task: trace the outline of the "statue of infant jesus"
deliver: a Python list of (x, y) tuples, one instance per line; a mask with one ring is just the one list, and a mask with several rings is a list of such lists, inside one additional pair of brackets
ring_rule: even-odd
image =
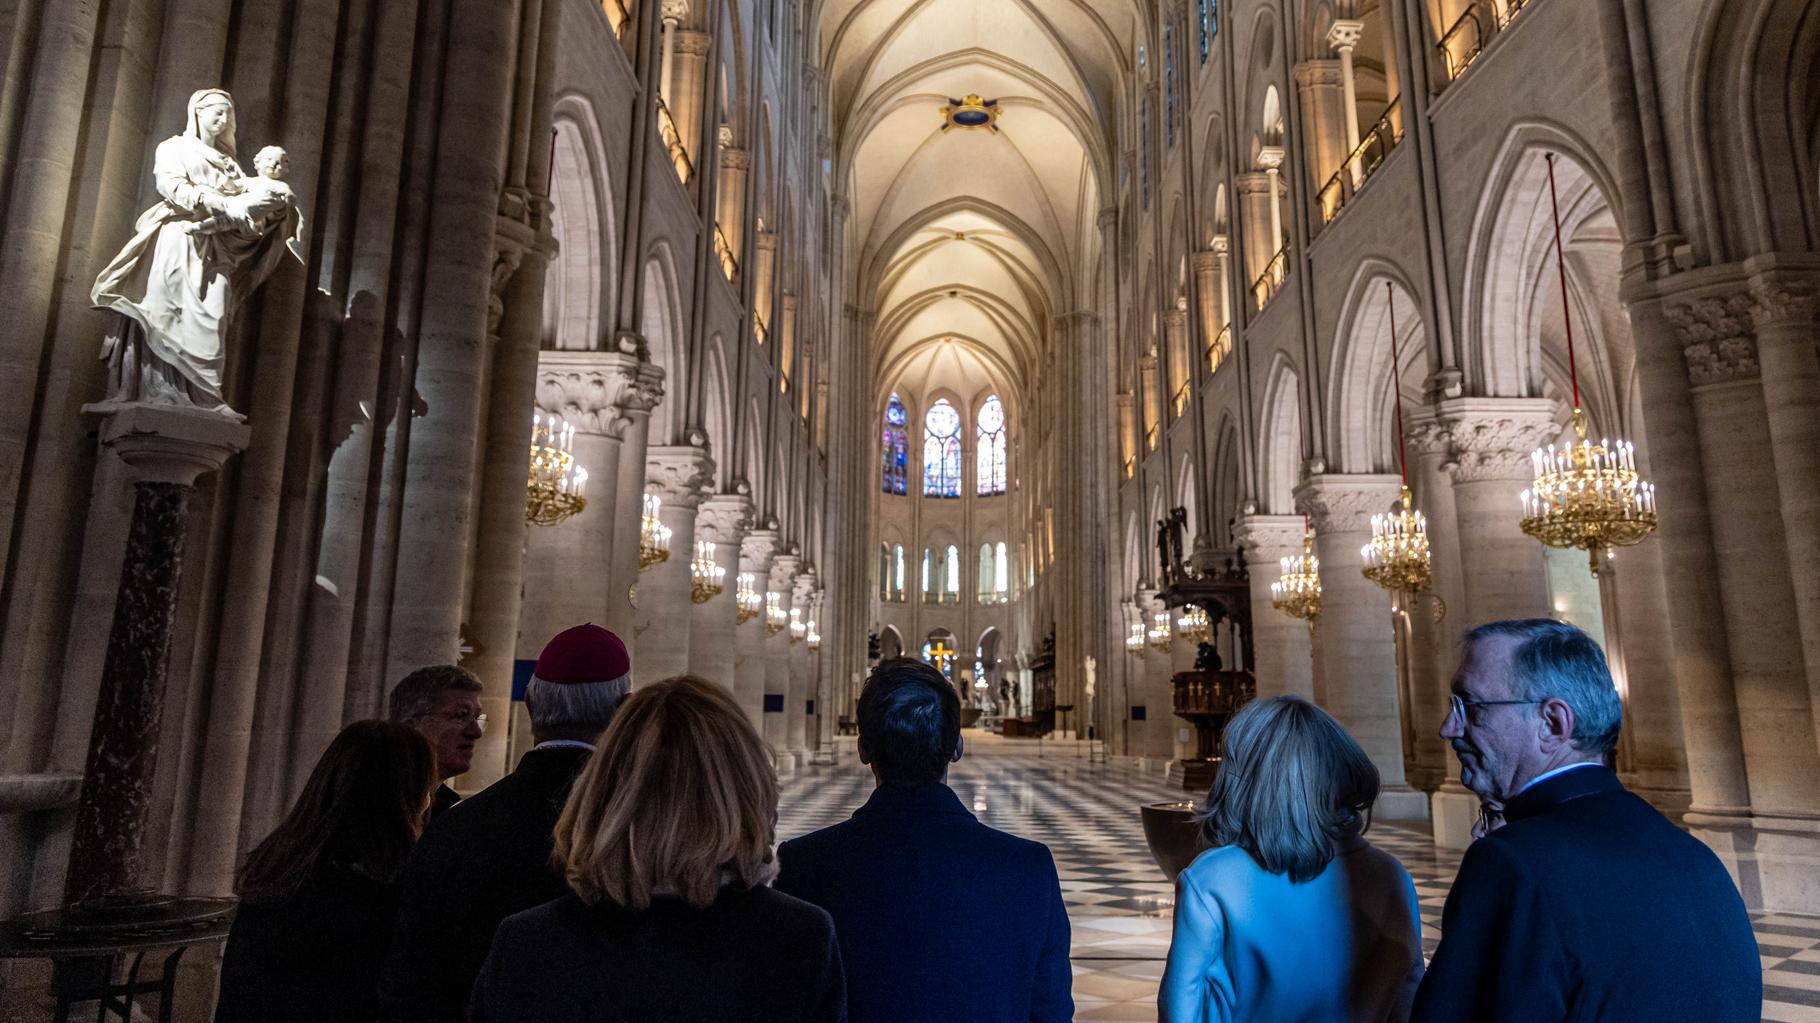
[(253, 163), (258, 176), (239, 178), (240, 192), (225, 197), (223, 212), (198, 222), (191, 233), (207, 235), (227, 230), (235, 230), (247, 236), (258, 236), (297, 204), (295, 194), (285, 181), (289, 168), (287, 152), (281, 147), (273, 145), (264, 147), (256, 154)]

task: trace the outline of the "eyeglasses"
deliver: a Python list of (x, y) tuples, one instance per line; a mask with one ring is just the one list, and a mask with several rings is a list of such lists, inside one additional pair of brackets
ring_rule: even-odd
[(1463, 720), (1468, 720), (1467, 713), (1469, 708), (1512, 705), (1537, 705), (1547, 702), (1546, 700), (1469, 700), (1457, 694), (1450, 694), (1450, 701), (1451, 705), (1450, 716), (1457, 715)]
[(471, 714), (462, 710), (457, 709), (437, 714), (425, 714), (418, 717), (439, 719), (451, 725), (460, 727), (464, 730), (471, 724), (478, 730), (484, 733), (488, 723), (488, 715), (484, 713), (475, 713)]

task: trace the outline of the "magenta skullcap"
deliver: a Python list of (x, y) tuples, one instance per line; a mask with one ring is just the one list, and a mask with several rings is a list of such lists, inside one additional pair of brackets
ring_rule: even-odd
[(610, 630), (588, 623), (565, 630), (547, 642), (536, 662), (533, 673), (537, 679), (551, 684), (570, 685), (617, 682), (628, 678), (631, 671), (630, 657), (624, 642)]

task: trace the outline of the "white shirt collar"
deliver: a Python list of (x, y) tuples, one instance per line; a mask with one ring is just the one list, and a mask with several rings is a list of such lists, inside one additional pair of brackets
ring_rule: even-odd
[(591, 751), (596, 747), (592, 744), (577, 740), (558, 739), (545, 741), (537, 744), (533, 747), (533, 751), (550, 749), (567, 748), (581, 749)]
[(1590, 767), (1603, 766), (1596, 762), (1583, 761), (1561, 766), (1543, 773), (1532, 779), (1519, 789), (1517, 795), (1546, 780), (1576, 769)]

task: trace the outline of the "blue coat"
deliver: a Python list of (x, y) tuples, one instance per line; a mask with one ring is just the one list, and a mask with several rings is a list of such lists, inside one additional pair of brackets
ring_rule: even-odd
[(832, 916), (846, 970), (849, 1018), (855, 1023), (954, 1021), (993, 1023), (1066, 1021), (1072, 1018), (1069, 926), (1053, 859), (1046, 846), (994, 830), (979, 823), (945, 784), (931, 783), (911, 788), (881, 786), (849, 820), (782, 845), (777, 889), (822, 907)]
[(1217, 1021), (1268, 1021), (1272, 1023), (1404, 1023), (1422, 969), (1419, 910), (1413, 881), (1396, 858), (1354, 837), (1318, 876), (1300, 884), (1263, 869), (1244, 849), (1229, 845), (1204, 852), (1180, 875), (1172, 943), (1159, 995), (1159, 1017), (1165, 1023), (1213, 1023)]
[(1623, 787), (1614, 772), (1594, 765), (1556, 775), (1517, 795), (1505, 808), (1506, 825), (1470, 846), (1445, 904), (1441, 940), (1416, 1000), (1413, 1018), (1420, 1023), (1594, 1021), (1727, 1023), (1760, 1019), (1763, 974), (1746, 908), (1729, 875), (1712, 851)]

